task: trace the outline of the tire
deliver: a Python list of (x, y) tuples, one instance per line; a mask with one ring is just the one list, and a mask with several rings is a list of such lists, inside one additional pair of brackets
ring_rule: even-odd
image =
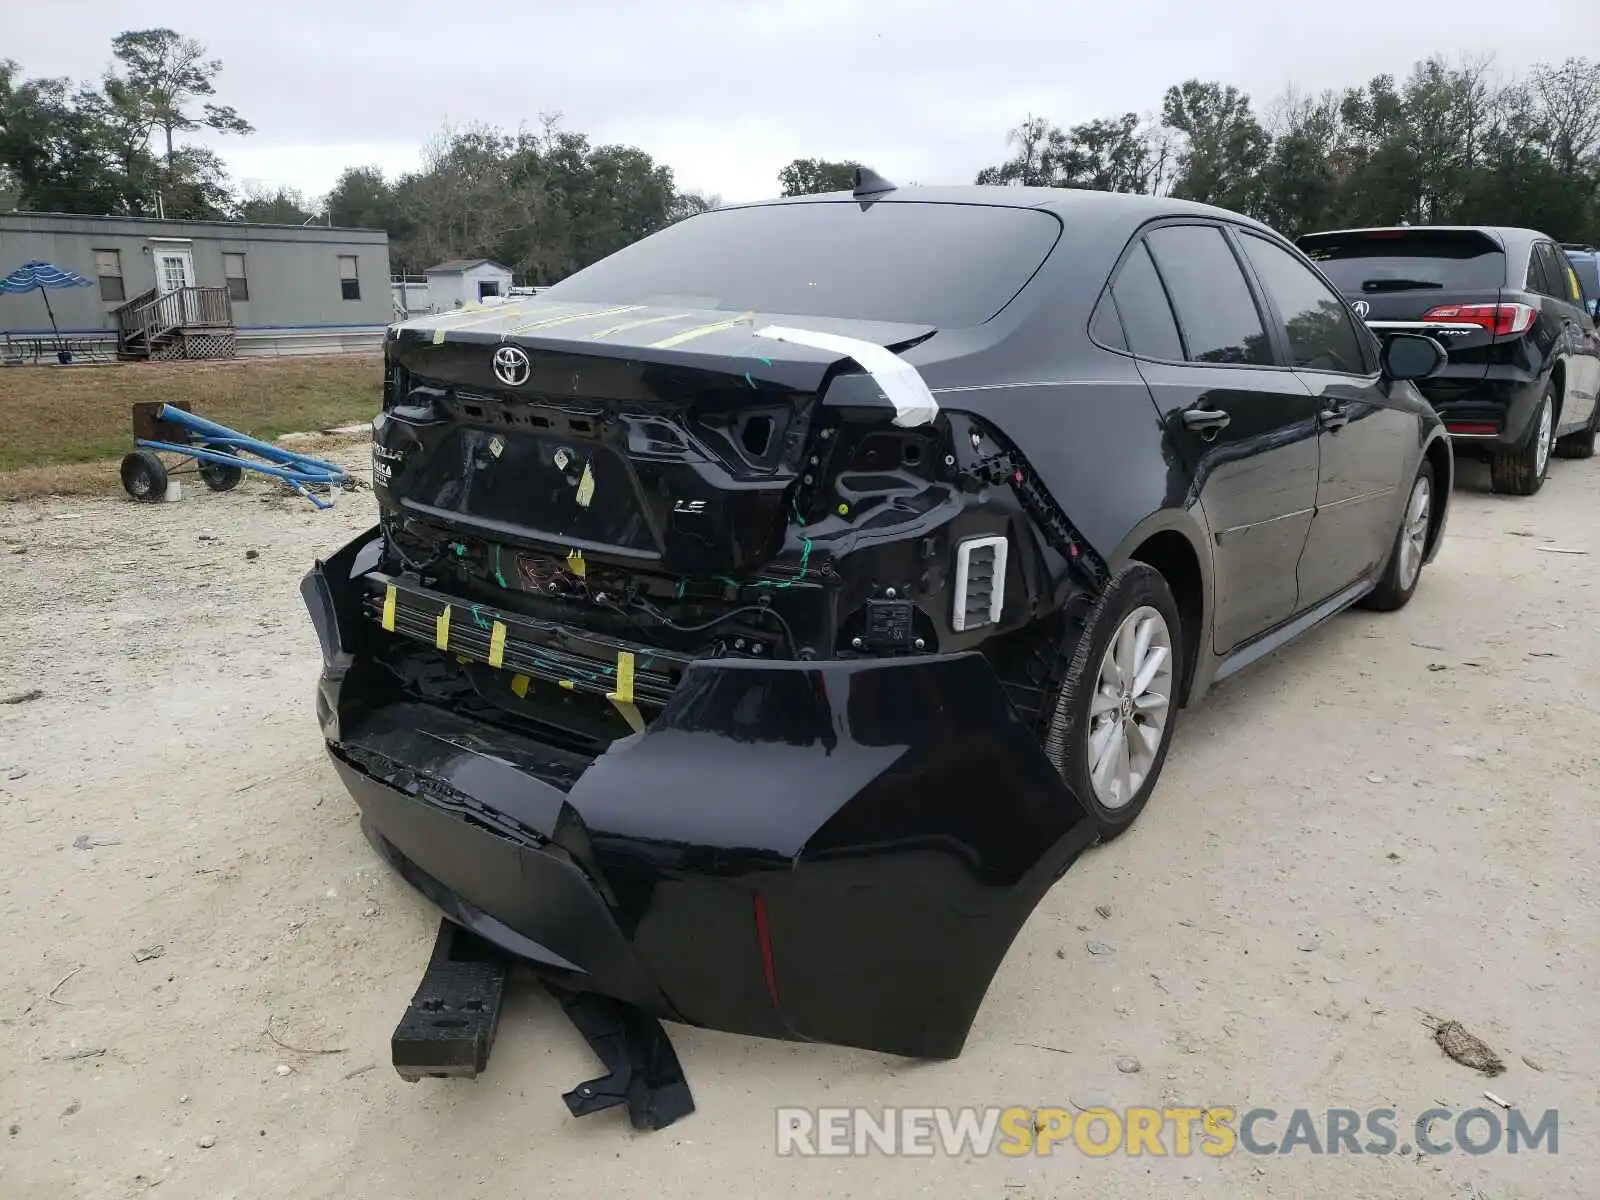
[(128, 453), (122, 460), (120, 467), (121, 482), (129, 496), (138, 502), (159, 502), (164, 499), (167, 487), (168, 473), (163, 461), (153, 452), (141, 449)]
[(1360, 602), (1361, 607), (1377, 611), (1395, 611), (1405, 606), (1414, 594), (1422, 574), (1436, 496), (1434, 469), (1425, 457), (1407, 499), (1384, 573), (1375, 589)]
[[(1151, 566), (1135, 561), (1116, 573), (1062, 650), (1071, 655), (1049, 715), (1044, 742), (1046, 755), (1095, 820), (1100, 842), (1110, 841), (1130, 828), (1148, 801), (1159, 778), (1175, 726), (1184, 667), (1183, 631), (1178, 609), (1165, 578)], [(1132, 692), (1114, 682), (1122, 664), (1134, 661), (1136, 675), (1154, 673), (1142, 691)], [(1138, 650), (1142, 643), (1146, 648), (1141, 671)], [(1149, 652), (1165, 650), (1160, 663)], [(1154, 729), (1155, 745), (1150, 751), (1150, 731)], [(1094, 768), (1101, 765), (1099, 784)]]
[(1591, 458), (1595, 455), (1597, 435), (1600, 435), (1600, 400), (1597, 400), (1586, 429), (1567, 435), (1556, 442), (1554, 453), (1558, 458), (1579, 460)]
[(1491, 486), (1494, 493), (1508, 495), (1529, 496), (1537, 493), (1547, 478), (1554, 434), (1554, 389), (1551, 385), (1546, 390), (1523, 445), (1515, 449), (1496, 452), (1490, 459)]
[(198, 461), (198, 472), (202, 481), (208, 489), (217, 492), (227, 492), (236, 487), (243, 477), (243, 468), (235, 464), (226, 464), (203, 459)]

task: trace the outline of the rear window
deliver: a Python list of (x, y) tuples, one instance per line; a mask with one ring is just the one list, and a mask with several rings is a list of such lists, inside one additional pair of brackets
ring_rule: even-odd
[(1342, 292), (1370, 294), (1413, 289), (1449, 291), (1495, 289), (1504, 285), (1506, 264), (1503, 251), (1493, 237), (1477, 231), (1412, 229), (1305, 235), (1296, 243)]
[(542, 299), (678, 306), (743, 312), (836, 317), (927, 324), (945, 328), (973, 326), (992, 318), (1013, 298), (1050, 253), (1062, 228), (1056, 216), (1039, 210), (996, 206), (893, 202), (870, 204), (825, 201), (715, 210), (682, 220), (580, 271), (544, 292)]
[(1600, 257), (1593, 252), (1579, 253), (1568, 253), (1566, 257), (1582, 286), (1585, 298), (1600, 298)]

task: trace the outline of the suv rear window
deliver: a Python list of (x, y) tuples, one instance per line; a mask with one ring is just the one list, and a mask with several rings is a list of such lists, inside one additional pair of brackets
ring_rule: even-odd
[(1505, 285), (1506, 261), (1500, 245), (1488, 234), (1474, 230), (1397, 229), (1304, 235), (1296, 243), (1344, 293), (1378, 294), (1387, 291), (1436, 289), (1452, 291), (1494, 289)]
[(682, 220), (570, 276), (543, 293), (542, 299), (703, 308), (739, 312), (836, 317), (927, 324), (944, 328), (976, 326), (996, 315), (1017, 293), (1048, 256), (1062, 229), (1055, 215), (1040, 210), (997, 206), (884, 201), (865, 208), (855, 201), (821, 201), (718, 209)]

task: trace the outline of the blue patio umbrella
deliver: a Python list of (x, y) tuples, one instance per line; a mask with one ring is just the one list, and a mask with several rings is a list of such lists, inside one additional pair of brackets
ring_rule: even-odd
[(27, 262), (0, 280), (0, 294), (19, 294), (37, 290), (41, 292), (54, 334), (59, 340), (59, 332), (48, 297), (48, 290), (93, 286), (94, 281), (70, 270), (57, 267), (47, 262), (34, 260)]

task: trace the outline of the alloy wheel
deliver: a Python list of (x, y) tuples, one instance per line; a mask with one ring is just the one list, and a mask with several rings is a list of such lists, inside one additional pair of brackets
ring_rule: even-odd
[(1161, 612), (1146, 604), (1135, 609), (1120, 623), (1102, 658), (1091, 704), (1087, 736), (1089, 776), (1099, 804), (1111, 810), (1129, 805), (1147, 780), (1163, 742), (1169, 720), (1173, 689), (1174, 669), (1171, 633)]
[(1541, 478), (1546, 472), (1554, 440), (1553, 412), (1550, 400), (1546, 398), (1541, 408), (1536, 448), (1535, 467), (1535, 478)]
[(1420, 571), (1426, 547), (1431, 511), (1431, 486), (1426, 476), (1417, 479), (1409, 501), (1404, 519), (1399, 550), (1400, 557), (1398, 582), (1402, 590), (1408, 590), (1413, 586)]

